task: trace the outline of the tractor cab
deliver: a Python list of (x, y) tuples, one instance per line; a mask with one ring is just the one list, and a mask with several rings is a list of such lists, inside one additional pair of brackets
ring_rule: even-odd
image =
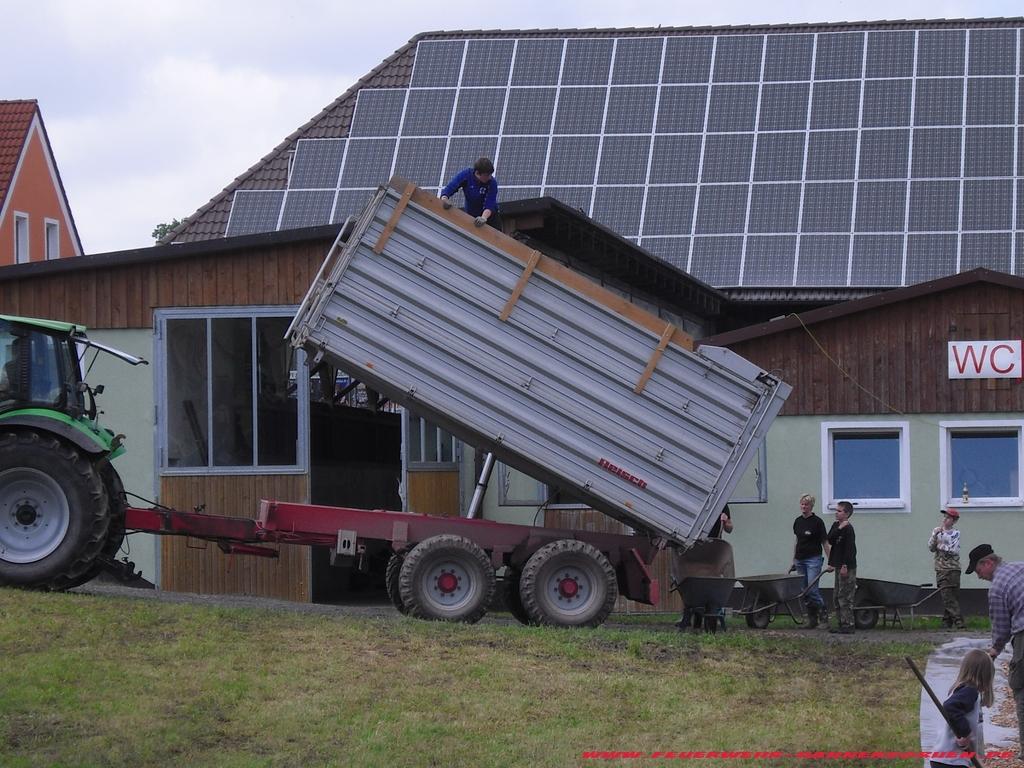
[(52, 323), (40, 324), (36, 322), (0, 317), (0, 412), (29, 407), (55, 409), (76, 417), (84, 412), (84, 394), (80, 387), (80, 372), (70, 340), (74, 332), (74, 326), (54, 328)]
[(0, 315), (0, 415), (23, 409), (43, 409), (60, 412), (73, 419), (96, 419), (95, 394), (102, 392), (102, 385), (93, 389), (85, 382), (82, 363), (89, 349), (110, 353), (134, 365), (146, 362), (142, 359), (89, 340), (81, 326), (65, 322)]

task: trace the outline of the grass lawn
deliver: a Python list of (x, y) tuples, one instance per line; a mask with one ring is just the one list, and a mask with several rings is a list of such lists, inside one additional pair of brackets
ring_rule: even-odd
[[(831, 642), (826, 634), (766, 637), (750, 631), (698, 637), (644, 627), (575, 631), (496, 625), (446, 625), (406, 619), (370, 619), (181, 605), (99, 596), (37, 593), (0, 589), (0, 766), (374, 766), (521, 766), (710, 764), (761, 765), (857, 765), (856, 761), (799, 760), (757, 761), (636, 759), (617, 761), (583, 759), (585, 750), (692, 751), (918, 750), (918, 686), (902, 660), (906, 654), (922, 663), (931, 646), (923, 643)], [(865, 764), (921, 766), (921, 760), (870, 761)]]

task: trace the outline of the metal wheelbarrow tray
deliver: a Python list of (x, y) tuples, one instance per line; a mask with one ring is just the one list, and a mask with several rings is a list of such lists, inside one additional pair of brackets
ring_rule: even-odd
[(883, 629), (886, 625), (903, 627), (901, 610), (910, 610), (910, 628), (913, 629), (914, 610), (941, 590), (929, 584), (911, 584), (858, 577), (854, 611), (854, 624), (857, 629), (870, 629), (876, 626), (881, 615)]
[[(729, 603), (736, 580), (730, 576), (687, 576), (678, 584), (677, 588), (685, 606), (698, 614), (703, 616), (705, 628), (714, 631), (718, 627), (713, 623), (718, 621), (718, 617), (723, 608)], [(721, 620), (724, 628), (724, 614)]]
[(798, 624), (804, 623), (802, 598), (817, 582), (821, 574), (809, 585), (804, 589), (802, 574), (770, 574), (738, 578), (744, 589), (743, 601), (740, 609), (735, 613), (745, 616), (747, 625), (752, 628), (765, 629), (782, 609)]

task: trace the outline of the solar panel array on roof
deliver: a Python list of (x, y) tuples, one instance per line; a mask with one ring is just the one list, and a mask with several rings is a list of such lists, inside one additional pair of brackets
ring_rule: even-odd
[(503, 200), (549, 194), (584, 212), (660, 257), (718, 287), (899, 286), (982, 266), (1024, 275), (1024, 173), (1024, 104), (1021, 100), (1024, 64), (1020, 28), (886, 30), (613, 38), (420, 40), (408, 89), (360, 90), (348, 139), (299, 140), (285, 193), (237, 192), (227, 234), (339, 221), (360, 209), (377, 185), (398, 173), (435, 192), (455, 173), (483, 154), (494, 158)]

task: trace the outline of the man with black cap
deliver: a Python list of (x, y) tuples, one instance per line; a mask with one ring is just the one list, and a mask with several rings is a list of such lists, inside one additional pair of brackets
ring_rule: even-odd
[(942, 524), (933, 530), (928, 542), (929, 550), (934, 553), (934, 564), (936, 575), (936, 585), (939, 589), (944, 608), (943, 626), (947, 628), (965, 629), (965, 625), (961, 613), (959, 601), (961, 568), (960, 559), (960, 531), (954, 528), (959, 519), (959, 512), (951, 507), (940, 512), (943, 516)]
[(969, 563), (966, 574), (976, 573), (979, 579), (992, 582), (988, 594), (988, 601), (992, 630), (992, 645), (987, 651), (994, 660), (1003, 649), (1008, 641), (1012, 642), (1013, 652), (1009, 667), (1008, 681), (1015, 698), (1021, 755), (1024, 759), (1024, 562), (1005, 562), (995, 554), (991, 544), (980, 544), (969, 552)]

